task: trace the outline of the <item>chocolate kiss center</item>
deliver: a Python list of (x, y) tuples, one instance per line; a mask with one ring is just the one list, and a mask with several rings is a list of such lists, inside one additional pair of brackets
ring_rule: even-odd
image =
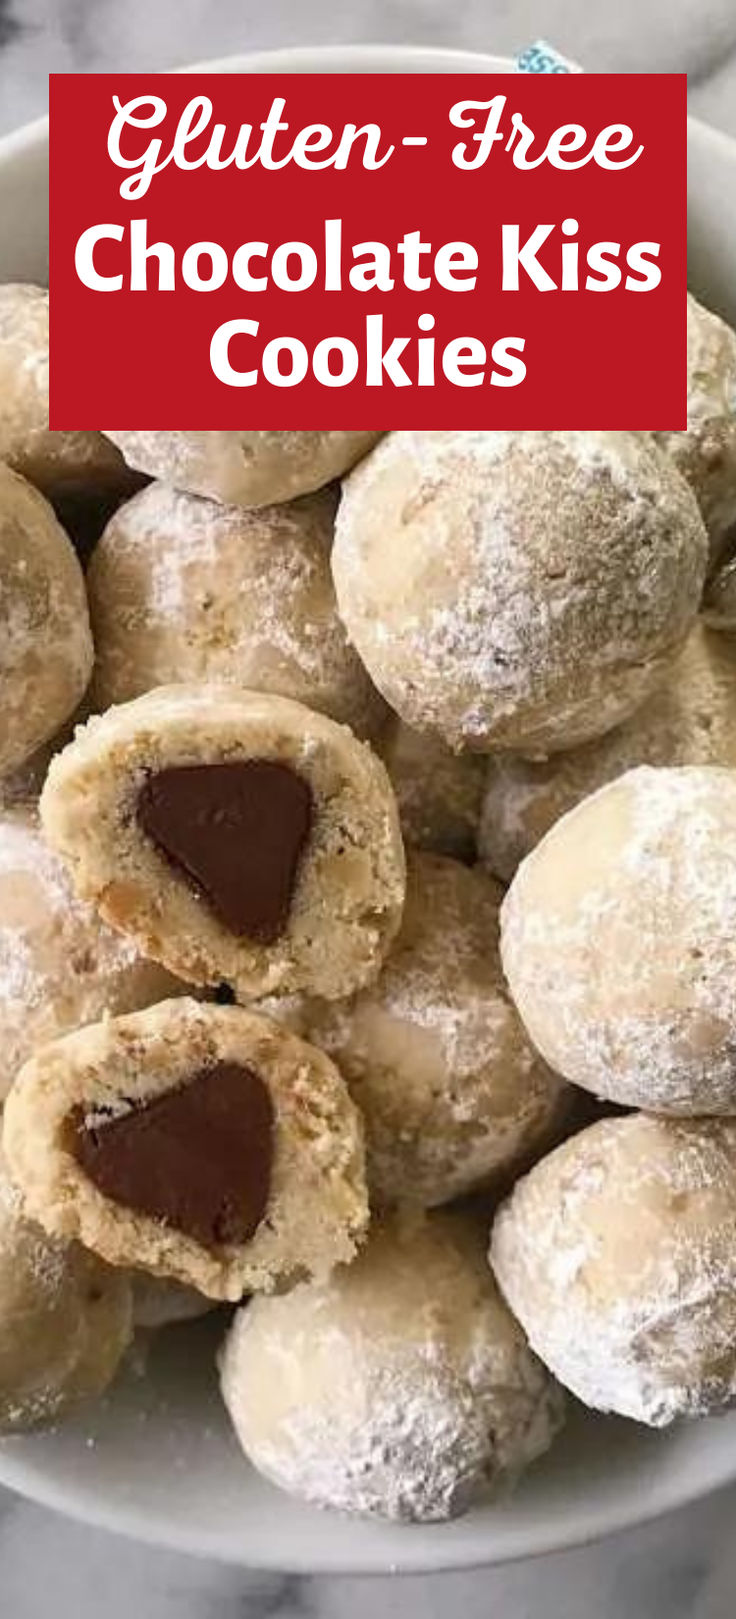
[(268, 1205), (273, 1154), (273, 1111), (269, 1090), (254, 1069), (224, 1061), (198, 1071), (182, 1084), (124, 1113), (105, 1116), (105, 1109), (93, 1104), (77, 1106), (71, 1116), (71, 1151), (89, 1179), (110, 1200), (174, 1228), (210, 1249), (247, 1242), (259, 1226)]
[(168, 767), (149, 776), (138, 796), (137, 819), (145, 834), (198, 892), (229, 932), (269, 945), (281, 936), (288, 921), (300, 857), (311, 831), (313, 804), (310, 785), (287, 765), (268, 760), (248, 760), (210, 764)]

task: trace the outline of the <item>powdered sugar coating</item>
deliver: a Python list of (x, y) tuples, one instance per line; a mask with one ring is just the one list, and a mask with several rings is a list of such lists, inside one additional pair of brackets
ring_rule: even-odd
[(131, 941), (101, 921), (91, 906), (75, 898), (61, 859), (45, 844), (33, 810), (17, 808), (0, 814), (0, 1104), (22, 1065), (38, 1046), (68, 1030), (110, 1014), (134, 1010), (181, 991), (181, 983), (155, 963), (144, 959)]
[(47, 1237), (40, 1227), (24, 1217), (21, 1197), (9, 1180), (4, 1162), (0, 1159), (0, 1434), (54, 1422), (83, 1399), (101, 1394), (111, 1380), (131, 1337), (131, 1289), (125, 1273), (112, 1270), (76, 1243), (70, 1244)]
[(666, 682), (628, 720), (601, 738), (541, 762), (510, 753), (497, 753), (487, 761), (485, 792), (478, 839), (480, 858), (489, 871), (503, 880), (510, 881), (518, 865), (559, 818), (587, 796), (636, 765), (717, 765), (736, 767), (736, 645), (727, 638), (710, 633), (699, 623), (692, 631)]
[(366, 453), (380, 436), (378, 432), (326, 430), (314, 431), (147, 431), (107, 430), (107, 436), (120, 448), (128, 465), (181, 489), (228, 503), (255, 506), (287, 501), (320, 488), (344, 472)]
[(403, 1230), (395, 1225), (375, 1229), (365, 1250), (349, 1268), (340, 1267), (324, 1285), (300, 1286), (284, 1297), (256, 1301), (238, 1314), (225, 1345), (221, 1365), (223, 1394), (240, 1440), (252, 1464), (283, 1488), (316, 1504), (347, 1512), (412, 1521), (440, 1520), (459, 1515), (478, 1498), (513, 1478), (548, 1447), (561, 1421), (561, 1399), (499, 1297), (484, 1261), (482, 1232), (465, 1216), (434, 1215), (425, 1225)]
[(132, 482), (121, 455), (101, 433), (90, 431), (50, 431), (49, 426), (49, 300), (47, 291), (30, 284), (8, 284), (0, 286), (0, 459), (25, 476), (50, 498), (78, 491), (125, 491)]
[(516, 1188), (497, 1216), (492, 1233), (491, 1261), (502, 1291), (535, 1350), (560, 1381), (588, 1405), (658, 1427), (684, 1416), (693, 1417), (724, 1409), (736, 1400), (736, 1122), (704, 1119), (678, 1121), (635, 1115), (595, 1123), (542, 1160)]
[(323, 491), (283, 506), (255, 509), (227, 506), (154, 483), (117, 510), (94, 551), (87, 577), (96, 654), (92, 698), (100, 710), (176, 680), (226, 681), (291, 697), (352, 726), (360, 734), (372, 734), (385, 719), (385, 707), (347, 638), (337, 612), (329, 565), (336, 500), (333, 491)]
[(685, 432), (660, 433), (656, 435), (694, 490), (709, 534), (713, 560), (719, 556), (728, 530), (736, 520), (736, 334), (727, 324), (688, 295), (687, 304), (687, 357), (688, 379), (687, 428)]
[(547, 753), (604, 733), (633, 711), (664, 676), (698, 609), (708, 546), (695, 498), (650, 435), (632, 433), (490, 432), (391, 433), (347, 480), (337, 518), (333, 567), (339, 607), (347, 629), (376, 684), (407, 724), (440, 734), (451, 747), (484, 750), (500, 746)]
[(43, 743), (55, 734), (78, 705), (89, 680), (93, 653), (83, 576), (74, 549), (45, 499), (27, 481), (0, 464), (0, 681), (3, 703), (3, 722), (0, 728), (0, 773), (4, 774), (21, 764)]
[[(572, 1093), (534, 1052), (505, 988), (498, 953), (498, 911), (501, 895), (496, 885), (479, 872), (444, 857), (410, 851), (407, 868), (407, 894), (401, 930), (375, 982), (348, 1000), (328, 1003), (307, 999), (301, 1007), (301, 1031), (333, 1057), (362, 1113), (365, 1124), (369, 1188), (373, 1201), (381, 1205), (434, 1206), (499, 1178), (546, 1149), (563, 1118)], [(287, 1005), (285, 1021), (293, 1023), (293, 1007)]]
[(676, 1114), (736, 1112), (736, 771), (714, 767), (644, 768), (631, 771), (593, 795), (560, 820), (521, 865), (501, 907), (502, 959), (511, 992), (533, 1043), (559, 1072), (591, 1092), (622, 1104)]

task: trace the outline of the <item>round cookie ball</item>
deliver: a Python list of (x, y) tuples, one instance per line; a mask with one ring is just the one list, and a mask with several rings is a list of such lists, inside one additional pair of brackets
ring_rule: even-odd
[(414, 732), (395, 716), (381, 735), (377, 748), (386, 765), (397, 800), (403, 836), (409, 845), (471, 862), (475, 859), (477, 834), (484, 787), (484, 761), (480, 755), (454, 753), (439, 739), (430, 734)]
[(401, 931), (375, 982), (347, 1001), (305, 1004), (303, 1027), (307, 1037), (328, 1051), (346, 1080), (365, 1123), (369, 1189), (375, 1204), (433, 1206), (503, 1177), (545, 1149), (564, 1114), (570, 1090), (534, 1052), (505, 988), (498, 952), (498, 914), (501, 892), (485, 875), (441, 856), (415, 853), (408, 860), (406, 901)]
[(98, 431), (52, 431), (49, 427), (49, 292), (31, 284), (0, 284), (0, 460), (22, 474), (50, 499), (79, 495), (121, 495), (132, 490), (136, 483), (117, 448)]
[(707, 540), (694, 496), (650, 435), (630, 433), (395, 432), (347, 479), (337, 517), (333, 566), (339, 609), (351, 639), (380, 690), (407, 724), (436, 733), (455, 749), (486, 751), (499, 746), (544, 753), (576, 745), (617, 725), (662, 681), (697, 612), (706, 566)]
[(138, 431), (108, 430), (107, 436), (120, 448), (128, 465), (177, 488), (234, 505), (259, 506), (288, 501), (321, 488), (353, 466), (379, 438), (381, 433), (366, 431)]
[(488, 870), (504, 881), (510, 881), (518, 865), (560, 817), (593, 792), (637, 765), (720, 765), (736, 768), (736, 647), (727, 638), (710, 633), (698, 623), (673, 666), (668, 682), (648, 698), (627, 721), (601, 738), (546, 760), (533, 761), (510, 753), (498, 753), (488, 759), (484, 799), (478, 834), (479, 857)]
[(44, 830), (70, 868), (76, 892), (96, 905), (105, 919), (137, 941), (141, 950), (193, 984), (230, 985), (242, 999), (303, 991), (335, 999), (374, 978), (399, 927), (404, 896), (405, 862), (396, 806), (384, 765), (344, 726), (289, 699), (230, 686), (184, 684), (160, 688), (91, 720), (51, 763), (40, 803)]
[(219, 504), (154, 483), (117, 510), (95, 550), (86, 576), (96, 654), (91, 699), (100, 710), (174, 681), (222, 681), (292, 697), (349, 725), (361, 735), (372, 734), (385, 720), (385, 707), (348, 640), (337, 612), (329, 562), (337, 497), (328, 489), (287, 505), (252, 509)]
[(221, 1356), (222, 1392), (240, 1442), (253, 1465), (281, 1488), (325, 1508), (406, 1521), (437, 1521), (461, 1515), (475, 1501), (516, 1476), (548, 1447), (562, 1420), (561, 1396), (528, 1348), (520, 1329), (501, 1301), (485, 1262), (482, 1230), (467, 1216), (442, 1214), (413, 1229), (393, 1224), (374, 1229), (366, 1247), (351, 1267), (341, 1267), (322, 1285), (300, 1285), (285, 1296), (255, 1300), (236, 1316)]
[(0, 729), (0, 774), (5, 774), (24, 762), (43, 743), (53, 736), (75, 709), (87, 687), (92, 667), (93, 651), (84, 582), (80, 566), (72, 546), (47, 502), (28, 482), (0, 464), (0, 698), (4, 720)]
[(736, 1398), (736, 1122), (704, 1119), (676, 1120), (633, 1115), (598, 1122), (558, 1147), (520, 1182), (495, 1219), (490, 1258), (502, 1292), (537, 1354), (563, 1384), (587, 1405), (661, 1428), (678, 1417), (702, 1416), (729, 1407)]
[(39, 1046), (69, 1030), (111, 1014), (137, 1010), (182, 990), (182, 984), (156, 963), (145, 959), (131, 941), (105, 924), (90, 905), (76, 899), (61, 859), (47, 846), (31, 807), (0, 811), (0, 1104), (5, 1098), (20, 1068)]
[(587, 799), (557, 823), (521, 865), (501, 907), (502, 959), (510, 990), (531, 1039), (550, 1064), (581, 1087), (622, 1105), (675, 1114), (736, 1114), (736, 776), (736, 771), (714, 767), (644, 768), (634, 769)]
[(688, 381), (687, 428), (684, 432), (660, 433), (656, 435), (696, 494), (709, 536), (712, 560), (718, 560), (727, 531), (736, 520), (736, 334), (727, 324), (688, 295), (687, 302), (687, 377)]
[(109, 1267), (79, 1245), (48, 1238), (42, 1229), (23, 1215), (20, 1195), (10, 1183), (5, 1164), (0, 1160), (0, 1435), (56, 1422), (83, 1400), (100, 1396), (112, 1380), (132, 1335), (131, 1289), (127, 1274)]

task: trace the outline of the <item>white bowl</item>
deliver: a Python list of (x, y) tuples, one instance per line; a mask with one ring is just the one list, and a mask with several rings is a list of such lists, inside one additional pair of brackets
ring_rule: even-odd
[[(0, 1483), (79, 1518), (154, 1543), (250, 1566), (302, 1572), (370, 1572), (440, 1570), (493, 1563), (563, 1548), (641, 1522), (736, 1479), (736, 1415), (681, 1426), (661, 1435), (574, 1409), (564, 1435), (508, 1501), (483, 1507), (450, 1525), (406, 1528), (340, 1518), (303, 1507), (264, 1483), (245, 1463), (230, 1432), (216, 1389), (214, 1354), (223, 1321), (215, 1318), (164, 1332), (153, 1347), (145, 1376), (132, 1366), (107, 1400), (55, 1433), (4, 1441), (0, 1446)], [(736, 145), (693, 120), (689, 132), (690, 281), (695, 291), (736, 323), (736, 211), (726, 205), (736, 197)], [(0, 142), (0, 279), (46, 279), (48, 128), (43, 120)], [(461, 52), (369, 47), (287, 51), (240, 57), (206, 65), (216, 71), (503, 71), (510, 66), (504, 59)], [(636, 356), (632, 356), (632, 393), (636, 386)]]

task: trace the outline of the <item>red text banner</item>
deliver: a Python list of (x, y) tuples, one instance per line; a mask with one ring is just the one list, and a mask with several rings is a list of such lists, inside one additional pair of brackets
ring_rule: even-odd
[(56, 75), (51, 80), (51, 422), (58, 428), (604, 428), (678, 429), (685, 426), (686, 129), (684, 77), (676, 75)]

